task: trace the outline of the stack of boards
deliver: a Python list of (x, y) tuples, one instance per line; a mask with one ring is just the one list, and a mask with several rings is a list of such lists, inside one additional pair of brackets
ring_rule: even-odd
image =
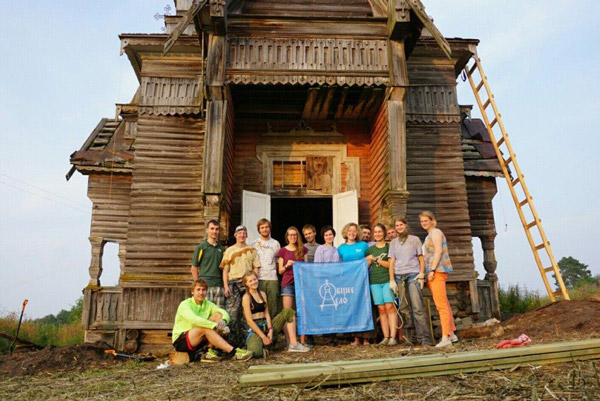
[(506, 369), (527, 365), (537, 365), (557, 363), (566, 363), (578, 360), (600, 359), (600, 338), (580, 341), (555, 343), (506, 349), (497, 349), (456, 353), (367, 360), (325, 362), (279, 365), (256, 365), (249, 368), (250, 373), (242, 376), (240, 382), (241, 386), (284, 386), (294, 384), (316, 386), (335, 386), (343, 384), (360, 383), (422, 377), (448, 375)]

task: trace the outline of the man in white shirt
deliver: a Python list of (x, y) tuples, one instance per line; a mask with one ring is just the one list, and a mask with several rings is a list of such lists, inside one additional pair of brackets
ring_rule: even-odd
[(280, 304), (280, 286), (277, 274), (277, 260), (276, 256), (280, 248), (279, 242), (271, 237), (271, 223), (268, 219), (262, 218), (257, 223), (257, 229), (261, 237), (253, 241), (251, 245), (256, 249), (260, 261), (261, 267), (259, 270), (259, 289), (266, 293), (268, 307), (271, 318), (274, 318), (282, 308)]

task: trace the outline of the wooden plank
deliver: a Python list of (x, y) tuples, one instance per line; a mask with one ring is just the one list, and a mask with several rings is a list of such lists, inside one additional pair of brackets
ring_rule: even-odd
[(243, 375), (240, 382), (242, 386), (260, 385), (281, 385), (311, 382), (321, 377), (320, 384), (327, 385), (397, 379), (409, 377), (445, 375), (460, 372), (464, 373), (477, 371), (508, 368), (519, 364), (532, 363), (541, 364), (563, 362), (580, 359), (600, 358), (600, 339), (582, 341), (487, 351), (478, 351), (453, 354), (435, 355), (368, 361), (341, 361), (328, 364), (307, 364), (303, 367), (296, 365), (286, 367), (256, 368), (262, 369), (262, 373)]
[(526, 356), (552, 355), (557, 352), (583, 351), (588, 350), (600, 351), (600, 339), (589, 339), (570, 342), (561, 342), (520, 347), (515, 348), (482, 350), (453, 353), (442, 353), (417, 356), (405, 356), (394, 358), (359, 359), (359, 360), (288, 364), (284, 365), (273, 364), (267, 365), (254, 365), (247, 368), (250, 373), (305, 371), (318, 367), (329, 368), (362, 367), (366, 370), (381, 367), (385, 369), (407, 367), (450, 366), (454, 363), (484, 361)]
[(195, 17), (196, 17), (208, 0), (193, 0), (192, 4), (184, 16), (175, 27), (165, 42), (163, 50), (163, 54), (167, 54), (190, 23), (192, 23)]

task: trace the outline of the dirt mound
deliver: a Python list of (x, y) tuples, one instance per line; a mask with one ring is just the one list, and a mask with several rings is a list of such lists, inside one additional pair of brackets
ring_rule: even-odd
[(49, 346), (39, 351), (21, 352), (10, 355), (4, 355), (0, 357), (0, 376), (9, 377), (20, 375), (32, 375), (42, 372), (77, 371), (84, 371), (90, 369), (114, 366), (122, 361), (116, 359), (111, 355), (107, 355), (104, 351), (111, 348), (106, 344), (101, 342), (92, 344), (81, 344), (70, 346), (57, 347)]
[(536, 342), (565, 341), (576, 340), (586, 338), (600, 337), (600, 302), (590, 301), (559, 301), (531, 312), (515, 316), (503, 323), (506, 338), (513, 338), (525, 333)]

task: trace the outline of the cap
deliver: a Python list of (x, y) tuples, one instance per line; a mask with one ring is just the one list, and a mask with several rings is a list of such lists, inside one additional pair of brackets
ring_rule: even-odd
[(242, 230), (247, 232), (247, 228), (243, 225), (238, 225), (235, 229), (235, 234), (240, 231), (242, 231)]

